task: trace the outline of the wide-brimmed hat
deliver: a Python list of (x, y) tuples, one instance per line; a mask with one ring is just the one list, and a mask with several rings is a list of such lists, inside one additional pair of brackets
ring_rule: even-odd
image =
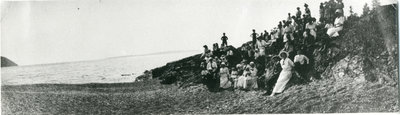
[(279, 57), (282, 58), (284, 58), (280, 55), (284, 53), (285, 53), (288, 58), (289, 54), (289, 53), (285, 51), (281, 51), (279, 54)]

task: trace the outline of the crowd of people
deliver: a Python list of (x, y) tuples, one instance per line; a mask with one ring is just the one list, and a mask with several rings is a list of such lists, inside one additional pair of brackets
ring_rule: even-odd
[[(211, 91), (217, 91), (229, 89), (234, 90), (266, 90), (266, 95), (273, 96), (277, 94), (282, 93), (292, 76), (296, 76), (301, 79), (311, 80), (308, 74), (311, 68), (310, 64), (313, 61), (307, 57), (312, 56), (312, 52), (320, 50), (322, 46), (318, 46), (316, 42), (324, 42), (324, 39), (333, 39), (339, 35), (339, 31), (343, 30), (343, 24), (345, 20), (343, 13), (343, 4), (341, 0), (330, 0), (329, 2), (321, 3), (320, 10), (320, 17), (319, 22), (312, 16), (308, 4), (304, 4), (304, 14), (302, 14), (300, 6), (293, 17), (289, 12), (287, 19), (279, 22), (277, 26), (269, 32), (265, 30), (259, 34), (254, 28), (250, 36), (252, 41), (242, 45), (234, 55), (234, 49), (227, 48), (228, 44), (228, 38), (224, 32), (221, 38), (222, 42), (221, 47), (216, 42), (211, 50), (204, 44), (204, 51), (201, 57), (203, 61), (200, 65), (202, 69), (201, 74), (205, 83)], [(240, 56), (242, 60), (237, 64), (231, 59), (236, 56)], [(325, 35), (319, 34), (322, 30)]]

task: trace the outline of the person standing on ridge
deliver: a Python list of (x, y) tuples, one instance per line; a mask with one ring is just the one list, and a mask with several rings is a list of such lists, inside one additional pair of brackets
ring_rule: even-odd
[(335, 14), (336, 8), (335, 10), (336, 4), (334, 0), (329, 0), (329, 1), (325, 7), (326, 11), (327, 11), (327, 15), (325, 15), (326, 18), (328, 22), (326, 23), (333, 23), (335, 18)]
[(320, 22), (324, 22), (325, 21), (324, 16), (325, 18), (324, 13), (325, 15), (324, 10), (325, 12), (324, 8), (324, 4), (321, 2), (320, 4), (320, 8), (319, 13), (320, 11), (320, 16), (319, 20)]
[(252, 43), (253, 47), (252, 45), (253, 49), (255, 46), (257, 37), (259, 36), (258, 33), (255, 32), (255, 29), (251, 30), (254, 32), (250, 35), (252, 38)]
[(309, 8), (308, 9), (308, 4), (305, 3), (304, 5), (305, 9), (305, 14), (309, 16), (310, 18), (311, 16), (311, 12)]
[(263, 39), (267, 41), (269, 40), (269, 33), (265, 30), (264, 29), (264, 34)]
[(224, 47), (228, 45), (227, 42), (228, 38), (225, 34), (224, 32), (223, 35), (221, 38), (222, 42), (221, 47)]
[(301, 18), (302, 12), (300, 11), (300, 7), (297, 7), (296, 18), (299, 19)]
[(208, 54), (212, 51), (209, 50), (207, 45), (205, 45), (203, 46), (204, 50), (204, 51), (201, 56), (202, 59), (206, 57), (208, 55), (210, 55)]
[(292, 14), (288, 13), (287, 21), (290, 21), (291, 19), (291, 15)]
[[(343, 0), (336, 0), (337, 2), (335, 5), (335, 9), (338, 10), (340, 10), (342, 13), (343, 11), (344, 5), (342, 1)], [(343, 12), (342, 14), (342, 16), (344, 16)]]

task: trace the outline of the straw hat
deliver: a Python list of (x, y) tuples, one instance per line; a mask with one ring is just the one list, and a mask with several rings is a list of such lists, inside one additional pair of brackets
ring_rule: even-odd
[(279, 57), (282, 58), (284, 58), (280, 55), (284, 53), (285, 53), (288, 58), (289, 54), (289, 53), (285, 51), (281, 51), (279, 54)]

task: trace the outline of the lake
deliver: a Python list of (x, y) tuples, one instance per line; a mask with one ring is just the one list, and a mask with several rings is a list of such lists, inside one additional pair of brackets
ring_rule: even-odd
[(146, 70), (148, 70), (165, 65), (166, 63), (178, 60), (192, 55), (199, 54), (199, 51), (187, 51), (183, 52), (172, 52), (168, 53), (147, 55), (137, 56), (129, 56), (110, 58), (98, 60), (89, 61), (73, 62), (52, 64), (36, 65), (23, 66), (9, 67), (5, 67), (1, 68), (1, 80), (2, 85), (12, 85), (35, 84), (74, 84), (97, 83), (111, 83), (134, 82), (136, 77), (142, 74)]

